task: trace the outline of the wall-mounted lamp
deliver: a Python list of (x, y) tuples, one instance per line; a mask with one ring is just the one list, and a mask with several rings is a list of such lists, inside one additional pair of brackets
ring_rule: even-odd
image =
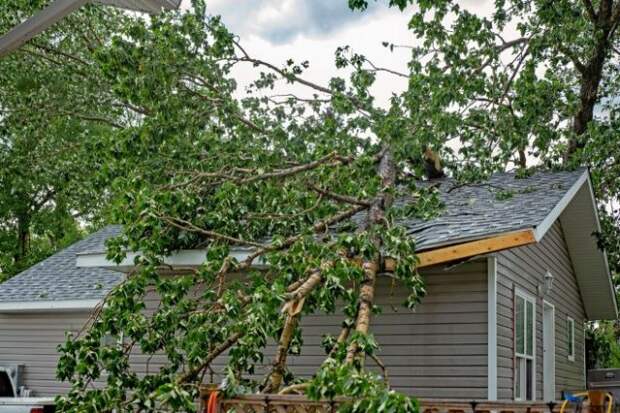
[(544, 280), (543, 284), (539, 285), (538, 288), (539, 295), (546, 296), (552, 290), (553, 286), (554, 277), (552, 273), (549, 271), (547, 271), (544, 276)]

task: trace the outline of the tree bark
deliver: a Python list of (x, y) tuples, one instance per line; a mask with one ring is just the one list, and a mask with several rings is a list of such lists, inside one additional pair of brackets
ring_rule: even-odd
[[(376, 262), (365, 262), (363, 266), (364, 268), (365, 279), (360, 289), (360, 302), (357, 315), (355, 331), (360, 334), (364, 335), (368, 334), (374, 299), (374, 296), (376, 277), (379, 267)], [(350, 363), (354, 361), (358, 353), (358, 346), (353, 343), (347, 349), (346, 363)]]
[(527, 166), (527, 159), (526, 154), (524, 149), (520, 149), (518, 150), (519, 160), (519, 167), (525, 169)]
[(272, 366), (272, 370), (269, 377), (269, 381), (263, 390), (264, 393), (275, 393), (280, 389), (286, 369), (287, 358), (294, 332), (298, 325), (303, 301), (315, 288), (319, 286), (323, 279), (322, 272), (327, 266), (326, 264), (323, 268), (315, 271), (301, 284), (295, 283), (296, 289), (287, 295), (287, 302), (283, 309), (287, 313), (282, 332), (281, 332), (275, 357)]
[(29, 251), (30, 245), (30, 218), (25, 215), (18, 217), (17, 228), (17, 248), (14, 255), (14, 259), (17, 264), (26, 257)]
[[(378, 168), (378, 173), (382, 182), (382, 193), (376, 197), (368, 213), (367, 226), (387, 226), (385, 211), (393, 204), (393, 197), (391, 189), (394, 187), (396, 179), (396, 172), (393, 155), (387, 146), (383, 149)], [(364, 262), (363, 266), (365, 278), (360, 288), (360, 300), (356, 319), (355, 330), (359, 334), (364, 335), (368, 335), (374, 299), (375, 285), (377, 274), (381, 266), (381, 257), (379, 251), (373, 259), (374, 260)], [(346, 362), (351, 363), (358, 357), (359, 349), (355, 343), (351, 343), (347, 350)], [(375, 236), (374, 242), (376, 250), (380, 251), (382, 243), (380, 237)], [(362, 363), (364, 356), (361, 355)]]
[(614, 31), (620, 17), (617, 11), (619, 5), (614, 6), (613, 0), (601, 0), (594, 24), (595, 28), (596, 43), (592, 55), (586, 63), (577, 67), (581, 74), (580, 95), (580, 106), (573, 119), (573, 136), (569, 141), (565, 160), (569, 160), (578, 150), (584, 148), (587, 143), (584, 136), (594, 115), (594, 108), (599, 98), (598, 93), (603, 74), (604, 66), (611, 49), (610, 36)]
[(263, 391), (266, 393), (273, 393), (278, 391), (281, 387), (286, 367), (287, 356), (293, 336), (294, 331), (297, 327), (299, 319), (299, 314), (294, 315), (287, 314), (282, 333), (281, 334), (278, 346), (274, 360), (272, 370), (269, 378), (269, 382)]

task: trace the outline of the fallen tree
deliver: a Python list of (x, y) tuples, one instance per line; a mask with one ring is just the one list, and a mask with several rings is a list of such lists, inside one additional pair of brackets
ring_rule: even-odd
[[(123, 236), (108, 245), (110, 258), (120, 262), (129, 250), (141, 252), (134, 273), (108, 297), (85, 334), (69, 338), (62, 347), (57, 376), (72, 383), (71, 392), (58, 400), (59, 411), (193, 411), (198, 393), (217, 360), (226, 354), (224, 394), (300, 392), (314, 398), (355, 397), (358, 403), (342, 407), (347, 411), (414, 412), (417, 404), (410, 398), (392, 391), (372, 333), (376, 280), (387, 272), (408, 292), (407, 308), (414, 308), (426, 291), (417, 270), (415, 240), (400, 223), (409, 216), (428, 218), (442, 211), (431, 186), (419, 186), (420, 179), (444, 176), (440, 153), (451, 172), (460, 178), (475, 179), (514, 162), (524, 169), (530, 148), (541, 161), (557, 164), (560, 152), (571, 160), (581, 145), (565, 145), (567, 138), (583, 142), (584, 127), (559, 134), (556, 127), (571, 118), (587, 120), (587, 107), (575, 108), (572, 81), (561, 82), (556, 72), (547, 79), (536, 79), (538, 64), (564, 69), (572, 60), (547, 57), (563, 45), (545, 43), (556, 38), (555, 23), (544, 4), (527, 7), (519, 2), (498, 2), (493, 22), (467, 12), (450, 1), (425, 2), (412, 16), (411, 29), (425, 44), (412, 48), (412, 59), (407, 74), (376, 65), (345, 47), (337, 51), (335, 64), (349, 75), (320, 85), (303, 76), (308, 63), (290, 61), (281, 67), (249, 54), (218, 18), (208, 16), (203, 2), (196, 1), (188, 11), (162, 14), (149, 20), (126, 18), (112, 38), (94, 45), (88, 55), (79, 57), (111, 90), (115, 133), (110, 135), (101, 175), (112, 181), (113, 219), (124, 224)], [(287, 366), (288, 357), (301, 351), (303, 316), (314, 313), (342, 314), (342, 332), (326, 339), (325, 359), (311, 380), (295, 377)], [(207, 259), (199, 269), (163, 277), (161, 257), (185, 248), (208, 248)], [(395, 94), (386, 107), (377, 106), (371, 89), (379, 72), (410, 79), (407, 91)], [(135, 353), (165, 356), (166, 364), (156, 372), (136, 374), (130, 359)], [(240, 98), (231, 69), (246, 64), (258, 73), (245, 98)], [(537, 23), (542, 15), (546, 32), (527, 24), (518, 38), (505, 40), (501, 35), (511, 18)], [(271, 91), (285, 83), (306, 91), (282, 96)], [(239, 247), (249, 250), (247, 258), (235, 261), (230, 250)], [(145, 299), (153, 290), (159, 301), (157, 308), (147, 308)], [(270, 342), (278, 344), (269, 368), (265, 349)], [(382, 376), (367, 368), (369, 358), (382, 369)], [(116, 345), (103, 343), (106, 335), (118, 338)], [(447, 146), (454, 139), (460, 139), (458, 152)], [(353, 7), (365, 7), (365, 1), (349, 1)], [(403, 8), (409, 1), (390, 1)]]

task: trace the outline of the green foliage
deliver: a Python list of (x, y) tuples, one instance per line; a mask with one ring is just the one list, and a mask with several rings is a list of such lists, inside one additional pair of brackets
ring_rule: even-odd
[[(617, 188), (605, 171), (616, 164), (605, 138), (613, 136), (617, 100), (609, 100), (609, 118), (596, 119), (579, 138), (586, 144), (565, 164), (562, 156), (577, 133), (570, 126), (584, 107), (575, 88), (583, 79), (577, 56), (591, 56), (597, 47), (597, 28), (580, 2), (496, 1), (493, 16), (478, 16), (451, 0), (417, 1), (408, 26), (419, 41), (412, 47), (408, 73), (387, 72), (408, 78), (407, 91), (395, 93), (386, 107), (377, 107), (371, 90), (381, 69), (345, 45), (336, 51), (335, 64), (345, 73), (320, 86), (303, 78), (309, 63), (290, 60), (280, 67), (248, 54), (217, 17), (209, 16), (203, 1), (195, 0), (187, 10), (140, 18), (93, 6), (86, 7), (11, 58), (0, 61), (3, 93), (0, 136), (12, 166), (3, 168), (4, 190), (17, 187), (19, 194), (0, 195), (0, 207), (8, 228), (51, 189), (54, 199), (27, 217), (28, 228), (48, 229), (55, 217), (64, 217), (61, 234), (71, 227), (74, 210), (98, 217), (109, 211), (109, 219), (124, 225), (123, 235), (108, 244), (108, 257), (118, 262), (129, 252), (139, 252), (134, 273), (109, 295), (89, 330), (78, 337), (68, 337), (62, 347), (57, 376), (71, 384), (69, 395), (58, 398), (58, 411), (193, 411), (198, 389), (218, 355), (227, 350), (225, 395), (265, 390), (266, 377), (257, 378), (258, 367), (267, 364), (266, 344), (283, 336), (287, 304), (303, 302), (300, 317), (316, 312), (341, 314), (345, 328), (356, 329), (363, 304), (376, 314), (379, 310), (362, 291), (373, 284), (359, 263), (381, 265), (385, 257), (395, 258), (394, 281), (409, 294), (405, 306), (412, 309), (426, 293), (418, 271), (414, 239), (406, 233), (405, 220), (433, 218), (443, 209), (435, 188), (419, 182), (425, 169), (422, 156), (428, 148), (440, 153), (448, 170), (463, 186), (518, 163), (527, 175), (522, 160), (529, 155), (548, 165), (593, 164), (598, 193), (606, 200), (617, 199)], [(354, 397), (341, 411), (418, 412), (416, 401), (390, 390), (388, 381), (365, 370), (364, 359), (375, 359), (380, 344), (366, 331), (351, 331), (344, 339), (325, 337), (326, 359), (309, 385), (308, 394), (312, 398)], [(169, 276), (161, 275), (162, 259), (178, 249), (208, 248), (208, 255), (200, 269)], [(40, 4), (16, 0), (0, 5), (1, 29), (16, 23), (20, 11), (30, 12)], [(164, 366), (138, 375), (130, 361), (135, 353), (165, 359)], [(256, 78), (241, 97), (231, 70), (241, 64), (252, 68)], [(302, 86), (310, 89), (311, 99), (291, 95), (280, 101), (271, 92), (277, 84)], [(286, 355), (303, 351), (303, 330), (294, 324)], [(610, 68), (604, 72), (604, 94), (616, 91), (617, 72)], [(229, 258), (238, 249), (256, 254), (254, 262)], [(289, 370), (284, 372), (284, 386), (301, 381)], [(390, 0), (389, 5), (404, 11), (412, 1)], [(351, 9), (366, 10), (368, 1), (349, 0)], [(318, 272), (318, 287), (298, 291)], [(503, 40), (507, 28), (515, 27), (520, 38)], [(519, 196), (499, 189), (497, 197)], [(614, 225), (608, 222), (605, 234), (614, 234)], [(36, 148), (35, 163), (27, 155)], [(600, 241), (614, 246), (614, 237)], [(359, 352), (349, 361), (349, 349)]]
[[(81, 237), (83, 224), (89, 221), (94, 224), (105, 203), (104, 182), (98, 174), (107, 154), (101, 147), (102, 140), (115, 128), (110, 120), (116, 112), (110, 104), (109, 86), (102, 83), (96, 72), (90, 72), (89, 51), (90, 43), (99, 36), (105, 37), (110, 29), (100, 9), (88, 7), (77, 15), (71, 17), (53, 33), (47, 33), (30, 42), (16, 53), (0, 60), (0, 281), (25, 269), (59, 249), (65, 247)], [(29, 15), (42, 6), (42, 2), (11, 0), (0, 4), (0, 34), (19, 21), (24, 13)]]
[(361, 371), (349, 364), (340, 363), (331, 358), (325, 361), (313, 379), (308, 390), (308, 397), (315, 399), (323, 399), (332, 400), (337, 396), (343, 395), (352, 398), (353, 402), (345, 404), (338, 409), (338, 413), (362, 413), (366, 412), (407, 413), (419, 413), (419, 405), (416, 399), (404, 395), (389, 389), (381, 377), (367, 371)]
[(615, 368), (620, 368), (620, 346), (617, 321), (601, 321), (603, 322), (589, 323), (586, 327), (586, 365), (588, 369)]

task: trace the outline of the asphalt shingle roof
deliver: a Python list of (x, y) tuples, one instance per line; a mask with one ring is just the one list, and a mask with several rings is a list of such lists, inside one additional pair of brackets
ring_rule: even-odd
[[(559, 202), (567, 192), (586, 171), (581, 169), (575, 171), (553, 172), (538, 172), (526, 178), (519, 179), (512, 173), (495, 174), (485, 183), (459, 186), (450, 178), (427, 181), (422, 185), (435, 185), (445, 206), (440, 216), (430, 220), (408, 219), (402, 222), (415, 239), (420, 250), (472, 240), (507, 232), (537, 227)], [(75, 256), (79, 253), (105, 252), (105, 240), (120, 234), (121, 226), (109, 226), (37, 264), (0, 285), (0, 302), (21, 302), (101, 299), (116, 285), (122, 281), (123, 274), (99, 268), (77, 268)], [(407, 200), (401, 199), (396, 202), (402, 205)]]
[(83, 251), (98, 250), (103, 250), (105, 240), (120, 234), (121, 226), (108, 226), (101, 230), (36, 264), (27, 270), (0, 284), (0, 302), (34, 302), (102, 299), (112, 288), (123, 280), (123, 274), (99, 268), (77, 268), (76, 263), (76, 254)]
[(404, 222), (409, 234), (415, 237), (417, 247), (421, 250), (507, 232), (537, 227), (547, 216), (569, 190), (587, 170), (583, 168), (572, 171), (546, 172), (538, 172), (526, 178), (516, 178), (514, 173), (497, 173), (484, 183), (458, 186), (454, 180), (447, 178), (430, 181), (430, 184), (437, 185), (445, 208), (440, 216), (427, 221), (416, 219)]

